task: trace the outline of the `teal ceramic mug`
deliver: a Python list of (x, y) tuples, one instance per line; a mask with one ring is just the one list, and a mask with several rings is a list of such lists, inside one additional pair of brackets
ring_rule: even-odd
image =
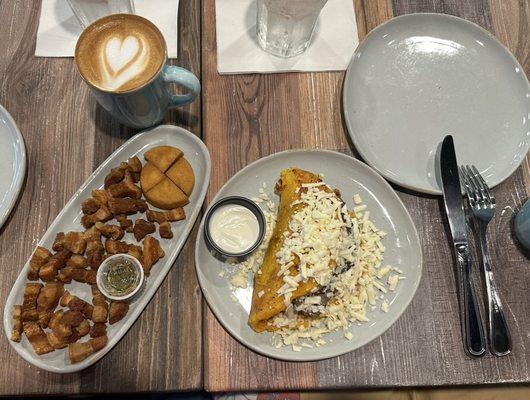
[[(78, 40), (75, 52), (76, 66), (81, 75), (90, 87), (98, 102), (107, 112), (123, 124), (135, 128), (145, 128), (160, 123), (168, 109), (188, 104), (196, 98), (200, 92), (200, 82), (192, 72), (180, 67), (168, 65), (166, 43), (161, 33), (155, 25), (145, 18), (131, 14), (112, 14), (96, 20), (83, 31)], [(171, 84), (175, 84), (185, 89), (183, 94), (172, 93)]]

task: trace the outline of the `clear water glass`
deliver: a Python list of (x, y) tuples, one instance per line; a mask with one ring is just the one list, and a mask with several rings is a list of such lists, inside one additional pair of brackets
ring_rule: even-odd
[(107, 15), (119, 13), (125, 13), (134, 14), (135, 12), (134, 5), (132, 0), (67, 0), (68, 3), (83, 29), (96, 20)]
[(260, 46), (266, 51), (277, 56), (286, 58), (295, 56), (304, 52), (309, 45), (320, 13), (328, 0), (257, 0), (257, 35)]

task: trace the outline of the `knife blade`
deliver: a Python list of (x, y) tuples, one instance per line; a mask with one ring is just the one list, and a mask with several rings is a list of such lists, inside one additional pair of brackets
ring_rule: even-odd
[(478, 305), (477, 298), (472, 282), (471, 272), (472, 268), (472, 261), (467, 236), (467, 228), (457, 162), (453, 139), (451, 135), (447, 135), (442, 142), (440, 158), (440, 170), (442, 182), (443, 199), (451, 233), (457, 266), (456, 270), (459, 289), (459, 295), (462, 330), (464, 345), (467, 354), (473, 357), (479, 357), (485, 354), (486, 349), (483, 324)]

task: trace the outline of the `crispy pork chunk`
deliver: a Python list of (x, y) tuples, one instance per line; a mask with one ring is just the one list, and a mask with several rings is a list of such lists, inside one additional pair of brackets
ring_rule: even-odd
[(74, 269), (73, 267), (65, 267), (58, 271), (58, 272), (55, 278), (58, 282), (65, 284), (71, 283), (72, 279), (72, 273)]
[(79, 338), (88, 334), (90, 330), (90, 325), (81, 312), (77, 311), (67, 311), (59, 310), (54, 313), (50, 321), (48, 327), (52, 330), (47, 335), (48, 340), (55, 349), (60, 349), (66, 347), (68, 344), (76, 342)]
[(137, 219), (134, 226), (133, 231), (135, 239), (139, 242), (147, 235), (155, 232), (156, 230), (154, 223), (146, 221), (147, 220), (141, 219)]
[(87, 245), (88, 247), (88, 242), (95, 240), (101, 240), (101, 232), (97, 229), (95, 225), (93, 225), (93, 226), (83, 232), (83, 238), (87, 241)]
[(151, 222), (156, 222), (160, 224), (167, 221), (172, 222), (182, 220), (186, 218), (184, 209), (181, 207), (166, 211), (156, 211), (150, 209), (146, 211), (147, 220)]
[(13, 314), (12, 316), (13, 320), (13, 324), (11, 336), (11, 340), (16, 342), (20, 342), (21, 338), (21, 335), (23, 331), (22, 320), (21, 316), (22, 314), (22, 306), (20, 305), (15, 305), (13, 310)]
[(62, 283), (52, 282), (48, 282), (41, 288), (39, 294), (37, 298), (37, 311), (46, 310), (53, 310), (57, 306), (62, 295), (64, 291), (64, 287)]
[(97, 222), (105, 222), (113, 218), (113, 216), (107, 206), (102, 205), (94, 214), (88, 215), (84, 215), (81, 219), (81, 223), (86, 230), (91, 227)]
[(68, 325), (71, 326), (76, 327), (80, 325), (83, 321), (85, 318), (84, 314), (81, 311), (77, 310), (67, 310), (63, 312), (63, 313), (60, 320), (60, 324)]
[(71, 363), (76, 363), (81, 361), (85, 359), (91, 355), (104, 347), (107, 343), (107, 336), (100, 336), (88, 340), (87, 342), (79, 343), (72, 343), (68, 345), (68, 352)]
[(105, 243), (105, 249), (107, 253), (112, 255), (117, 254), (121, 254), (126, 253), (128, 252), (131, 245), (130, 244), (123, 241), (108, 239)]
[(67, 262), (71, 257), (73, 253), (69, 250), (65, 249), (57, 252), (51, 256), (51, 260), (57, 260), (58, 262), (58, 267), (59, 269), (65, 267)]
[[(51, 331), (46, 333), (46, 335), (48, 342), (52, 345), (54, 349), (60, 349), (65, 348), (68, 344), (72, 336), (72, 332), (71, 334), (63, 337), (58, 335), (55, 331)], [(71, 328), (70, 331), (71, 333)]]
[(66, 267), (75, 268), (79, 269), (82, 268), (86, 268), (88, 264), (87, 263), (87, 259), (83, 256), (78, 254), (74, 254), (66, 263)]
[(38, 246), (35, 250), (30, 260), (29, 265), (30, 265), (28, 274), (27, 278), (30, 280), (37, 280), (39, 275), (39, 271), (42, 266), (49, 260), (52, 254), (49, 250), (43, 247)]
[(71, 294), (67, 289), (62, 296), (60, 300), (60, 305), (64, 307), (68, 307), (72, 311), (78, 311), (82, 313), (86, 319), (92, 319), (93, 306), (85, 301), (76, 296)]
[(44, 285), (41, 289), (38, 296), (37, 301), (37, 310), (39, 318), (39, 325), (43, 328), (47, 327), (54, 310), (58, 304), (60, 298), (64, 292), (64, 288), (62, 283), (53, 282), (49, 282)]
[(147, 234), (143, 242), (143, 253), (141, 262), (144, 269), (145, 275), (148, 276), (152, 267), (160, 258), (164, 257), (165, 254), (160, 245), (159, 241), (153, 237)]
[(167, 222), (162, 222), (159, 226), (159, 233), (162, 238), (169, 239), (173, 238), (173, 234), (172, 230), (171, 225), (170, 223), (166, 221)]
[(144, 200), (140, 199), (124, 198), (111, 198), (108, 202), (110, 212), (115, 215), (126, 214), (133, 214), (139, 212), (145, 212), (147, 209), (147, 204)]
[(80, 338), (89, 334), (91, 328), (89, 323), (87, 319), (84, 319), (80, 324), (80, 325), (75, 328), (78, 338)]
[(99, 239), (92, 239), (87, 242), (86, 257), (88, 266), (96, 270), (101, 264), (104, 258), (105, 249), (101, 240)]
[(119, 183), (113, 184), (109, 186), (107, 190), (112, 197), (119, 198), (125, 198), (127, 197), (135, 199), (139, 199), (142, 194), (142, 189), (134, 184), (134, 180), (131, 174), (127, 171), (125, 174), (125, 178)]
[(130, 234), (133, 230), (133, 222), (130, 218), (129, 220), (125, 214), (120, 214), (116, 216), (116, 218), (119, 223), (121, 228), (127, 232), (130, 232)]
[(142, 250), (142, 248), (140, 246), (134, 245), (131, 244), (130, 246), (127, 254), (134, 257), (139, 261), (141, 262), (143, 253)]
[(105, 336), (107, 335), (106, 324), (101, 322), (99, 323), (94, 323), (90, 331), (90, 336), (94, 338), (95, 337)]
[(21, 319), (23, 322), (28, 321), (38, 321), (37, 300), (40, 292), (43, 285), (40, 283), (26, 283), (24, 291), (22, 308), (21, 313)]
[(140, 160), (137, 156), (132, 156), (134, 157), (129, 158), (127, 162), (129, 169), (130, 172), (134, 182), (138, 182), (140, 179), (140, 175), (142, 168), (142, 164)]
[(86, 242), (81, 232), (66, 232), (68, 233), (59, 232), (56, 236), (52, 249), (55, 251), (67, 250), (75, 254), (83, 254), (85, 250), (86, 246)]
[(102, 189), (94, 189), (92, 192), (92, 196), (95, 200), (99, 202), (100, 206), (104, 206), (107, 207), (108, 205), (108, 200), (110, 197), (109, 193), (106, 190)]
[(48, 325), (48, 328), (53, 329), (59, 325), (60, 324), (62, 324), (62, 318), (64, 314), (64, 310), (58, 310), (53, 313)]
[(111, 301), (110, 304), (108, 312), (109, 318), (109, 324), (113, 324), (119, 321), (124, 318), (127, 313), (129, 308), (129, 304), (127, 302), (123, 301)]
[(101, 205), (101, 203), (97, 200), (92, 197), (85, 199), (82, 203), (82, 212), (87, 215), (91, 215), (98, 211)]
[(92, 314), (92, 321), (95, 323), (103, 323), (107, 321), (108, 310), (108, 306), (105, 300), (105, 298), (96, 285), (92, 285), (92, 295), (93, 297), (92, 302), (94, 307)]
[(123, 238), (124, 234), (123, 230), (120, 226), (111, 224), (105, 224), (101, 222), (96, 222), (95, 226), (105, 237), (110, 238), (116, 240)]
[(97, 272), (96, 270), (88, 269), (74, 269), (76, 268), (72, 269), (70, 273), (72, 279), (78, 282), (91, 284), (95, 284), (96, 282)]
[(50, 259), (47, 263), (42, 266), (39, 271), (39, 277), (42, 281), (49, 282), (54, 281), (56, 277), (60, 264), (60, 261), (57, 259)]
[(41, 355), (50, 352), (54, 350), (53, 346), (49, 342), (46, 335), (43, 330), (36, 322), (33, 321), (23, 322), (23, 329), (25, 334), (32, 346), (34, 350), (37, 355)]
[(110, 173), (105, 177), (104, 182), (104, 189), (108, 189), (111, 186), (115, 184), (119, 183), (124, 179), (125, 175), (125, 171), (129, 168), (127, 163), (123, 162), (118, 167), (112, 168)]

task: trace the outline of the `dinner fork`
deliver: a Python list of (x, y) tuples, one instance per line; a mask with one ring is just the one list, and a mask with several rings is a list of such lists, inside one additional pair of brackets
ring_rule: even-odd
[(511, 338), (502, 307), (502, 305), (494, 279), (492, 268), (492, 264), (487, 245), (486, 234), (487, 226), (495, 214), (496, 205), (495, 198), (485, 181), (475, 166), (460, 166), (460, 172), (463, 179), (463, 184), (474, 218), (474, 222), (477, 229), (479, 243), (481, 248), (483, 269), (485, 279), (488, 302), (488, 332), (490, 348), (491, 352), (497, 356), (504, 356), (511, 352)]

